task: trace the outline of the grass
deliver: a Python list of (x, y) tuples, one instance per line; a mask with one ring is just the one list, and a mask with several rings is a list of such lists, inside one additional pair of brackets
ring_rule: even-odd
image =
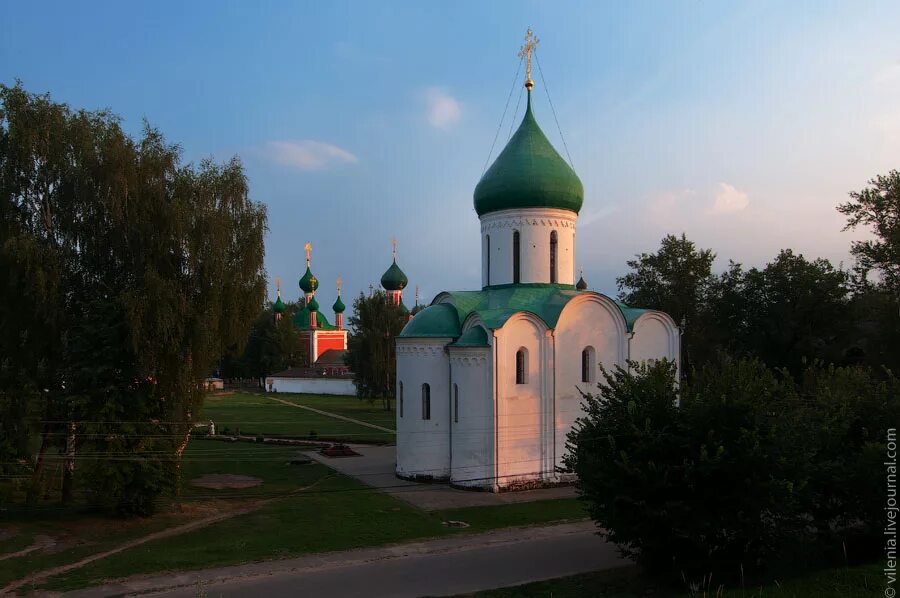
[[(20, 514), (12, 528), (15, 534), (4, 540), (2, 553), (13, 552), (39, 535), (50, 536), (57, 544), (47, 551), (36, 551), (23, 556), (0, 561), (0, 586), (38, 571), (73, 562), (90, 555), (107, 550), (133, 539), (205, 516), (250, 500), (282, 494), (331, 474), (327, 467), (289, 466), (288, 461), (298, 453), (297, 448), (243, 443), (225, 443), (214, 441), (193, 441), (185, 451), (182, 489), (180, 501), (162, 501), (157, 515), (149, 518), (115, 519), (78, 508), (48, 507)], [(191, 486), (188, 481), (205, 473), (231, 473), (249, 475), (265, 480), (262, 486), (240, 490), (212, 490)]]
[(363, 421), (393, 430), (396, 428), (395, 410), (385, 411), (380, 401), (372, 402), (353, 397), (329, 395), (293, 394), (280, 394), (274, 395), (281, 399)]
[[(744, 588), (726, 585), (720, 594), (717, 588), (695, 595), (704, 597), (739, 598), (856, 598), (884, 596), (885, 582), (881, 562), (849, 568), (830, 569), (807, 573), (791, 579), (775, 581), (766, 585), (748, 586)], [(653, 582), (642, 576), (637, 566), (627, 566), (619, 568), (555, 579), (518, 586), (475, 593), (477, 598), (582, 598), (598, 596), (614, 596), (618, 598), (642, 598), (648, 595), (692, 596), (689, 592), (682, 592)]]
[(438, 511), (433, 514), (442, 520), (464, 521), (470, 525), (468, 532), (479, 532), (504, 527), (556, 523), (586, 519), (587, 515), (583, 506), (577, 498), (559, 499), (481, 507), (471, 507)]
[(392, 412), (385, 412), (378, 407), (355, 397), (276, 394), (266, 396), (240, 392), (229, 394), (213, 394), (206, 397), (199, 421), (213, 420), (219, 433), (240, 431), (243, 435), (262, 435), (272, 437), (309, 438), (349, 442), (364, 442), (385, 443), (394, 441), (396, 435), (357, 424), (280, 403), (273, 398), (308, 406), (392, 429), (394, 425)]
[[(113, 548), (129, 540), (254, 500), (277, 498), (255, 511), (180, 535), (153, 541), (108, 557), (49, 580), (41, 589), (64, 591), (136, 574), (188, 570), (415, 540), (485, 531), (502, 527), (555, 522), (584, 518), (578, 502), (570, 499), (424, 512), (317, 463), (290, 466), (289, 462), (298, 452), (296, 448), (250, 443), (230, 443), (195, 438), (185, 453), (180, 501), (169, 504), (158, 515), (148, 519), (118, 520), (71, 510), (48, 510), (16, 523), (16, 535), (3, 539), (5, 549), (27, 543), (36, 535), (48, 535), (59, 541), (55, 549), (0, 562), (0, 587), (13, 580)], [(191, 486), (189, 481), (206, 473), (250, 475), (264, 480), (264, 484), (255, 488), (214, 490)], [(464, 529), (443, 527), (443, 520), (464, 520), (472, 526)], [(294, 495), (286, 494), (311, 484), (315, 486)]]

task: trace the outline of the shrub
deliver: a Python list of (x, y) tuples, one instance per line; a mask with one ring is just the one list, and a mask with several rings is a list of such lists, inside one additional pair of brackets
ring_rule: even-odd
[(869, 369), (810, 366), (798, 384), (786, 372), (770, 369), (757, 360), (728, 360), (701, 368), (678, 393), (674, 365), (665, 361), (606, 372), (596, 394), (585, 395), (585, 413), (569, 435), (565, 468), (578, 475), (580, 494), (605, 537), (619, 546), (621, 552), (654, 571), (694, 582), (711, 573), (720, 579), (771, 564), (792, 545), (817, 553), (842, 542), (840, 535), (847, 527), (876, 529), (883, 514), (883, 473), (879, 473), (884, 453), (885, 429), (898, 420), (898, 380), (888, 373), (886, 380), (876, 380)]

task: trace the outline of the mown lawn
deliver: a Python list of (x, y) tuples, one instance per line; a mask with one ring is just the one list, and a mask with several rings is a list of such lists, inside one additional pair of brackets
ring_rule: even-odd
[[(427, 513), (318, 464), (290, 465), (290, 461), (299, 454), (296, 448), (261, 444), (195, 439), (185, 452), (180, 500), (165, 504), (158, 515), (147, 519), (119, 520), (72, 510), (43, 511), (13, 524), (17, 533), (4, 539), (0, 555), (19, 549), (37, 535), (47, 535), (59, 541), (56, 548), (0, 562), (0, 586), (30, 574), (101, 552), (134, 538), (252, 501), (276, 497), (258, 510), (195, 531), (141, 545), (49, 580), (41, 589), (66, 591), (136, 574), (186, 570), (400, 542), (417, 539), (478, 532), (501, 527), (558, 522), (584, 517), (575, 499), (456, 509)], [(254, 488), (214, 490), (190, 486), (190, 480), (209, 473), (247, 475), (264, 479), (263, 485)], [(464, 520), (472, 526), (464, 529), (443, 527), (443, 520)]]
[(333, 441), (391, 443), (396, 439), (394, 434), (313, 412), (306, 409), (292, 407), (272, 399), (276, 399), (309, 406), (394, 430), (393, 416), (381, 410), (377, 406), (353, 397), (278, 394), (265, 395), (236, 392), (229, 394), (212, 394), (206, 397), (200, 421), (212, 420), (216, 425), (218, 433), (239, 433), (243, 435), (329, 440)]
[[(847, 598), (884, 596), (885, 578), (882, 571), (883, 563), (874, 563), (866, 565), (848, 568), (829, 569), (803, 574), (791, 579), (772, 580), (769, 584), (755, 585), (723, 584), (720, 594), (718, 584), (705, 592), (701, 591), (694, 595), (727, 598)], [(635, 565), (608, 570), (572, 576), (506, 588), (479, 592), (473, 595), (479, 598), (589, 598), (597, 596), (614, 596), (618, 598), (642, 598), (648, 596), (692, 596), (688, 590), (663, 586), (647, 579)]]
[(571, 498), (569, 499), (558, 499), (480, 507), (471, 507), (439, 511), (433, 513), (441, 520), (463, 521), (469, 524), (470, 528), (464, 528), (471, 532), (487, 531), (495, 528), (550, 523), (559, 523), (586, 519), (587, 515), (579, 499)]
[[(229, 443), (207, 440), (194, 440), (188, 447), (183, 458), (183, 471), (180, 498), (161, 500), (156, 516), (148, 518), (117, 519), (89, 511), (82, 506), (69, 508), (49, 505), (30, 511), (4, 512), (3, 528), (11, 534), (0, 543), (0, 556), (21, 550), (40, 536), (50, 537), (56, 543), (47, 550), (36, 551), (20, 557), (0, 560), (0, 587), (35, 572), (76, 561), (81, 558), (107, 550), (130, 540), (230, 508), (252, 500), (281, 495), (332, 474), (325, 466), (289, 465), (289, 461), (300, 453), (297, 448), (245, 443)], [(261, 486), (239, 490), (212, 490), (191, 486), (189, 481), (206, 473), (242, 474), (260, 478), (265, 482)]]
[(349, 417), (394, 430), (396, 427), (395, 410), (386, 411), (380, 401), (371, 402), (354, 397), (337, 396), (332, 395), (290, 394), (278, 393), (276, 397), (284, 400)]

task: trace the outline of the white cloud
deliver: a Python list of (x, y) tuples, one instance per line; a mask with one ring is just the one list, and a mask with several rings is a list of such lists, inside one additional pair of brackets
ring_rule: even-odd
[(423, 95), (426, 105), (426, 117), (429, 123), (435, 128), (446, 129), (460, 120), (461, 113), (461, 107), (459, 101), (453, 97), (443, 89), (438, 87), (430, 87), (425, 89)]
[(321, 170), (336, 164), (347, 163), (357, 163), (358, 159), (355, 155), (348, 151), (332, 144), (313, 140), (299, 140), (297, 141), (272, 141), (266, 144), (267, 155), (276, 162), (282, 165), (309, 171), (314, 170)]
[(743, 210), (749, 205), (749, 201), (747, 193), (740, 191), (730, 184), (723, 182), (719, 184), (719, 189), (715, 196), (711, 212), (720, 214), (737, 212)]

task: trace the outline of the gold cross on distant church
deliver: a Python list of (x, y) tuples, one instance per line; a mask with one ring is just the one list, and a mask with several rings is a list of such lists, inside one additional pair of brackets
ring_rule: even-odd
[(277, 294), (279, 298), (280, 296), (280, 292), (281, 278), (277, 277), (275, 280)]
[(337, 292), (338, 296), (340, 296), (342, 287), (342, 278), (338, 275), (337, 282)]
[(397, 242), (396, 238), (392, 238), (391, 240), (392, 246), (392, 253), (394, 260), (396, 260), (397, 252)]
[(310, 265), (312, 246), (310, 242), (307, 242), (304, 247), (306, 254), (306, 259), (308, 267)]
[(538, 46), (540, 41), (537, 37), (533, 36), (533, 30), (529, 27), (526, 34), (525, 43), (521, 48), (518, 54), (519, 57), (526, 59), (526, 77), (525, 86), (529, 91), (533, 88), (534, 82), (531, 77), (531, 73), (532, 55)]

